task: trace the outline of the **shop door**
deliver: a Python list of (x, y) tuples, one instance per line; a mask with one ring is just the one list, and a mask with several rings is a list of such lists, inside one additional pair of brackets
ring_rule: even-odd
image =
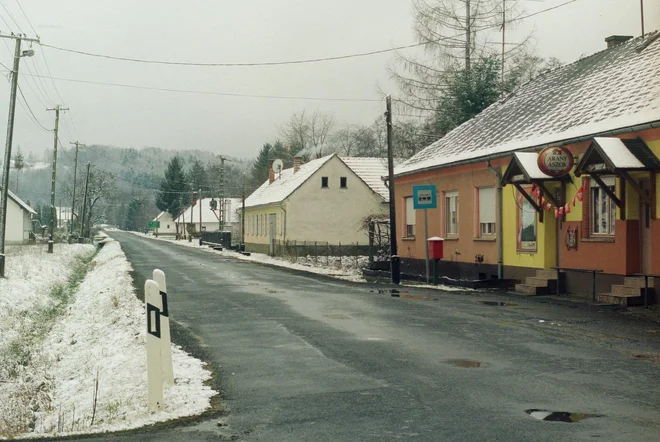
[[(651, 207), (648, 205), (640, 198), (640, 243), (641, 273), (649, 273), (651, 269)], [(650, 180), (644, 180), (640, 182), (640, 187), (650, 196)]]

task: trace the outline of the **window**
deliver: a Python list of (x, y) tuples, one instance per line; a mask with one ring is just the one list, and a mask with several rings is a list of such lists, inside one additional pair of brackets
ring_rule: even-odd
[(170, 225), (168, 223), (167, 228), (168, 229), (170, 229)]
[(321, 177), (321, 187), (324, 188), (328, 188), (328, 177)]
[(479, 236), (492, 235), (496, 233), (495, 228), (496, 224), (495, 217), (495, 208), (496, 204), (495, 197), (495, 188), (479, 188), (478, 191), (479, 217)]
[(446, 235), (458, 235), (458, 191), (445, 192), (445, 210), (446, 222)]
[[(605, 192), (595, 181), (591, 181), (591, 215), (592, 234), (597, 235), (614, 235), (615, 231), (615, 220), (616, 206)], [(603, 177), (602, 180), (613, 193), (615, 192), (615, 181), (614, 177)]]
[(517, 198), (518, 212), (518, 226), (517, 243), (519, 251), (524, 251), (537, 252), (537, 213), (534, 207), (519, 193)]
[(405, 200), (406, 204), (405, 205), (406, 232), (405, 238), (415, 238), (415, 232), (416, 216), (414, 208), (413, 197), (406, 197)]
[(340, 188), (344, 188), (343, 189), (347, 188), (347, 177), (340, 177)]

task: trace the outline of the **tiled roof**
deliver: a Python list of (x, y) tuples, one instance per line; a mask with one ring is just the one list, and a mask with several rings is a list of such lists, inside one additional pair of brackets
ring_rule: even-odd
[(322, 158), (313, 160), (301, 165), (299, 171), (295, 173), (293, 168), (283, 170), (280, 174), (276, 174), (276, 179), (271, 183), (267, 180), (246, 199), (246, 207), (251, 207), (277, 203), (281, 202), (289, 196), (331, 158), (336, 154), (332, 154)]
[[(193, 206), (189, 206), (175, 221), (177, 223), (183, 223), (185, 218), (185, 223), (199, 223), (199, 204), (202, 203), (202, 221), (204, 224), (209, 223), (218, 222), (219, 211), (211, 211), (210, 204), (211, 199), (215, 199), (219, 203), (219, 198), (215, 198), (204, 198)], [(227, 205), (225, 213), (225, 223), (234, 223), (239, 222), (239, 217), (235, 210), (241, 207), (241, 199), (237, 198), (225, 198)]]
[(389, 190), (381, 178), (387, 175), (387, 159), (370, 157), (340, 157), (341, 160), (375, 192), (381, 196), (385, 201), (389, 201)]
[[(272, 184), (266, 181), (246, 199), (246, 207), (251, 207), (279, 203), (287, 198), (329, 160), (337, 154), (332, 154), (324, 157), (302, 164), (299, 171), (294, 173), (292, 168), (283, 170)], [(387, 174), (387, 159), (368, 157), (338, 157), (342, 162), (364, 181), (367, 186), (387, 201), (390, 199), (387, 187), (380, 178)]]
[(659, 31), (654, 32), (600, 52), (544, 74), (522, 86), (504, 99), (492, 105), (472, 119), (464, 123), (396, 168), (395, 175), (404, 175), (450, 165), (465, 160), (471, 160), (520, 149), (537, 147), (579, 137), (583, 137), (660, 120), (660, 44)]

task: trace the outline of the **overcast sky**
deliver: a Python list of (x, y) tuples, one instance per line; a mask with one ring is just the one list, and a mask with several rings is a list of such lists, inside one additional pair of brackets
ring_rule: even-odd
[[(179, 1), (147, 0), (18, 0), (43, 43), (89, 52), (144, 59), (203, 62), (258, 62), (328, 57), (374, 50), (414, 43), (410, 0), (194, 0)], [(38, 121), (51, 130), (55, 114), (44, 109), (60, 103), (72, 110), (61, 118), (61, 137), (63, 144), (78, 138), (83, 143), (136, 147), (153, 146), (171, 149), (200, 149), (233, 156), (254, 157), (263, 143), (275, 139), (283, 124), (293, 112), (318, 110), (335, 114), (339, 122), (369, 124), (385, 110), (382, 102), (343, 102), (233, 97), (139, 90), (55, 80), (59, 96), (50, 80), (21, 76), (19, 83)], [(53, 77), (154, 87), (260, 95), (379, 99), (379, 87), (395, 96), (397, 92), (386, 71), (395, 58), (392, 53), (324, 63), (268, 67), (194, 67), (150, 65), (88, 57), (34, 45), (35, 57), (21, 59), (21, 73), (48, 75), (46, 60)], [(612, 34), (641, 35), (639, 0), (578, 0), (573, 3), (520, 22), (506, 39), (513, 42), (532, 32), (536, 54), (569, 62), (605, 48), (604, 38)], [(18, 105), (13, 145), (39, 154), (53, 145), (52, 133), (41, 130)], [(15, 0), (0, 0), (0, 32), (18, 31), (14, 18), (22, 31), (31, 36), (33, 32)], [(660, 28), (660, 0), (645, 0), (646, 32)], [(0, 88), (0, 133), (5, 134), (10, 83), (5, 80)], [(521, 0), (527, 14), (565, 2), (566, 0)], [(11, 67), (14, 43), (8, 40), (0, 44), (0, 63)]]

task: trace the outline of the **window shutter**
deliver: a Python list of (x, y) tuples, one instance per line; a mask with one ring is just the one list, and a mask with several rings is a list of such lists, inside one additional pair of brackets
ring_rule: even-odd
[(495, 211), (495, 188), (479, 188), (479, 217), (480, 223), (495, 223), (496, 218)]
[(412, 197), (407, 197), (406, 200), (406, 224), (409, 225), (415, 225), (415, 212), (414, 208), (413, 199)]

